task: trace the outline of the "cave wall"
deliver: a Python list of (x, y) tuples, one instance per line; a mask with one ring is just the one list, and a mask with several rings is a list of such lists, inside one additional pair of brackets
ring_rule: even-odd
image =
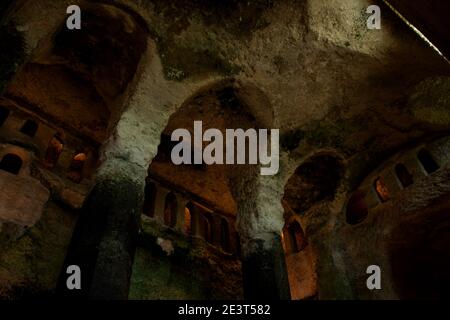
[[(279, 235), (284, 223), (281, 201), (286, 182), (298, 166), (312, 155), (322, 151), (337, 153), (344, 159), (348, 170), (346, 180), (331, 203), (327, 202), (311, 211), (304, 223), (314, 251), (318, 252), (319, 298), (340, 298), (367, 297), (367, 293), (348, 278), (354, 270), (360, 271), (362, 263), (358, 267), (348, 266), (346, 243), (354, 241), (359, 236), (342, 236), (345, 241), (334, 241), (341, 232), (343, 209), (349, 191), (358, 186), (362, 179), (389, 157), (411, 143), (442, 134), (449, 129), (448, 104), (449, 66), (392, 14), (386, 13), (382, 31), (372, 32), (365, 28), (365, 8), (371, 3), (367, 1), (298, 2), (285, 0), (276, 3), (255, 1), (246, 6), (233, 1), (222, 9), (206, 2), (198, 7), (188, 1), (175, 6), (162, 1), (113, 1), (137, 12), (148, 24), (151, 36), (147, 39), (148, 47), (138, 68), (139, 78), (118, 122), (102, 149), (102, 164), (96, 177), (117, 176), (131, 178), (138, 186), (145, 181), (148, 166), (157, 153), (160, 137), (173, 113), (197, 93), (226, 79), (234, 79), (236, 87), (243, 87), (242, 99), (270, 107), (273, 118), (270, 123), (282, 131), (281, 173), (274, 177), (260, 177), (238, 169), (233, 192), (238, 208), (238, 224), (244, 243), (259, 239), (264, 249), (270, 249), (272, 236)], [(17, 12), (14, 21), (22, 32), (30, 54), (55, 32), (64, 20), (66, 6), (79, 2), (31, 1)], [(142, 270), (142, 262), (150, 256), (139, 248), (135, 270)], [(389, 290), (371, 298), (396, 298), (395, 290)], [(143, 297), (149, 293), (133, 291), (132, 297)], [(133, 283), (138, 283), (139, 275), (134, 275)], [(254, 87), (265, 94), (255, 94)], [(201, 289), (193, 289), (195, 297)], [(362, 248), (354, 250), (364, 255)], [(41, 14), (47, 14), (43, 22)], [(259, 15), (251, 14), (256, 9)]]
[(163, 226), (151, 219), (143, 217), (139, 241), (134, 263), (129, 298), (137, 300), (157, 300), (161, 299), (178, 300), (216, 299), (229, 300), (238, 300), (243, 298), (241, 264), (237, 255), (227, 253), (209, 244), (201, 238), (190, 237)]
[(45, 204), (38, 222), (34, 225), (24, 226), (5, 221), (0, 221), (0, 245), (2, 249), (0, 253), (0, 298), (8, 300), (39, 298), (53, 298), (66, 254), (77, 219), (77, 215), (51, 200)]

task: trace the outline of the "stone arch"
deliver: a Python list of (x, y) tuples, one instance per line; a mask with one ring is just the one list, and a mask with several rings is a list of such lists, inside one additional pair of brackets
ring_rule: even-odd
[[(148, 169), (165, 180), (171, 180), (173, 185), (183, 191), (194, 193), (207, 202), (214, 203), (219, 211), (232, 215), (237, 214), (237, 231), (241, 235), (242, 261), (244, 277), (244, 292), (247, 297), (285, 298), (289, 296), (289, 292), (280, 235), (282, 227), (282, 210), (278, 200), (273, 199), (272, 204), (277, 206), (278, 215), (274, 218), (271, 212), (262, 206), (263, 185), (270, 182), (272, 177), (265, 179), (263, 184), (260, 183), (260, 169), (258, 165), (185, 165), (175, 166), (166, 161), (170, 156), (167, 151), (165, 155), (160, 151), (172, 149), (168, 146), (159, 145), (158, 152)], [(226, 79), (211, 83), (199, 89), (182, 103), (176, 112), (172, 114), (162, 134), (168, 136), (176, 129), (184, 128), (193, 133), (193, 120), (203, 120), (203, 129), (216, 128), (222, 132), (226, 129), (268, 128), (272, 130), (273, 120), (273, 109), (262, 91), (254, 88), (248, 89), (251, 85), (231, 79)], [(269, 268), (262, 270), (256, 265), (266, 264)], [(263, 285), (262, 277), (271, 279)], [(262, 114), (255, 114), (254, 110), (259, 110)], [(191, 178), (181, 178), (185, 175)]]
[(34, 51), (30, 59), (17, 73), (5, 92), (4, 97), (40, 116), (52, 119), (55, 125), (86, 140), (98, 145), (107, 140), (123, 111), (129, 90), (137, 72), (140, 60), (147, 47), (148, 29), (143, 19), (125, 7), (121, 7), (111, 3), (93, 2), (83, 4), (82, 29), (75, 32), (67, 29), (64, 21), (54, 33), (41, 41), (41, 45)]
[[(284, 185), (284, 193), (281, 197), (281, 203), (284, 209), (285, 225), (284, 241), (286, 250), (285, 256), (289, 278), (290, 291), (293, 299), (315, 299), (319, 293), (319, 283), (318, 273), (328, 267), (324, 265), (317, 265), (320, 256), (332, 254), (323, 250), (317, 253), (315, 248), (319, 246), (323, 247), (322, 239), (318, 238), (319, 231), (318, 226), (331, 223), (327, 204), (332, 204), (338, 197), (339, 193), (345, 186), (346, 164), (341, 155), (333, 150), (324, 149), (312, 153), (294, 167), (291, 174), (287, 175)], [(291, 223), (295, 230), (288, 230)]]

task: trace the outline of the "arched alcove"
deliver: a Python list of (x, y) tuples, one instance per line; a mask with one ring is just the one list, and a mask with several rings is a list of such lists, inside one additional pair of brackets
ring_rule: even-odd
[(48, 168), (51, 169), (55, 167), (62, 152), (64, 148), (64, 133), (62, 132), (57, 132), (51, 139), (46, 150), (45, 155), (43, 161), (43, 165)]
[(427, 173), (430, 174), (438, 170), (439, 166), (432, 156), (429, 151), (425, 149), (421, 149), (418, 153), (417, 156), (422, 166)]
[[(261, 107), (260, 111), (267, 114), (266, 118), (271, 120), (272, 108), (265, 106), (259, 106), (259, 101), (268, 101), (268, 99), (255, 99), (264, 94), (259, 90), (251, 90), (253, 99), (249, 96), (244, 99), (243, 97), (248, 91), (243, 89), (242, 85), (231, 80), (227, 80), (203, 88), (192, 94), (170, 118), (161, 135), (161, 139), (157, 154), (150, 165), (149, 172), (154, 176), (170, 185), (171, 190), (188, 194), (199, 203), (204, 204), (205, 208), (200, 205), (193, 210), (187, 206), (193, 222), (192, 228), (195, 234), (211, 244), (220, 245), (221, 235), (212, 232), (220, 233), (222, 227), (219, 219), (207, 217), (211, 208), (235, 219), (234, 215), (239, 214), (238, 223), (239, 232), (245, 235), (245, 241), (251, 239), (252, 226), (250, 221), (258, 214), (256, 205), (252, 206), (248, 204), (256, 199), (256, 184), (252, 184), (260, 174), (259, 165), (237, 165), (197, 163), (174, 165), (171, 159), (171, 152), (174, 146), (180, 143), (171, 141), (170, 137), (175, 130), (182, 128), (188, 130), (191, 139), (194, 135), (194, 121), (201, 122), (201, 129), (203, 134), (207, 129), (214, 129), (222, 135), (225, 145), (226, 129), (247, 129), (271, 128), (269, 123), (265, 126), (261, 125), (258, 116), (253, 114), (252, 110)], [(210, 144), (205, 141), (202, 145), (202, 150), (197, 145), (195, 149), (193, 140), (183, 139), (182, 145), (187, 146), (186, 154), (191, 155), (196, 150), (203, 151)], [(257, 282), (259, 272), (252, 268), (252, 273), (247, 276), (251, 282)], [(278, 290), (275, 284), (270, 283), (271, 289), (255, 290), (259, 292), (274, 292)], [(280, 238), (276, 248), (278, 257), (283, 257)], [(274, 261), (274, 269), (282, 265)], [(247, 144), (246, 153), (246, 161), (249, 155)], [(243, 265), (249, 260), (243, 257)], [(222, 239), (225, 245), (227, 239)], [(275, 277), (269, 276), (275, 282)], [(274, 231), (271, 235), (279, 234)], [(247, 106), (254, 103), (251, 108)], [(224, 261), (225, 265), (230, 262)]]
[[(230, 188), (230, 178), (229, 173), (237, 167), (246, 167), (242, 165), (237, 166), (217, 164), (206, 165), (203, 161), (200, 165), (194, 163), (193, 154), (195, 150), (193, 140), (182, 142), (188, 147), (191, 157), (191, 164), (174, 165), (171, 158), (171, 150), (180, 142), (171, 140), (172, 131), (182, 128), (186, 129), (193, 138), (194, 132), (194, 121), (202, 121), (202, 134), (208, 129), (218, 129), (223, 135), (225, 141), (225, 129), (239, 129), (258, 128), (257, 120), (251, 114), (248, 108), (242, 101), (240, 94), (240, 89), (236, 89), (232, 81), (226, 81), (201, 89), (184, 102), (182, 106), (171, 116), (161, 136), (157, 154), (150, 165), (150, 172), (173, 185), (174, 189), (184, 190), (197, 196), (207, 203), (212, 203), (221, 211), (234, 215), (238, 211), (236, 202)], [(239, 174), (238, 180), (244, 176)], [(202, 147), (207, 147), (205, 142)]]
[(383, 203), (388, 201), (390, 197), (390, 193), (389, 190), (382, 177), (378, 177), (374, 180), (373, 185), (373, 187), (378, 197), (379, 201)]
[(0, 163), (0, 170), (3, 170), (16, 175), (19, 174), (23, 164), (23, 160), (18, 155), (14, 154), (6, 154), (2, 159)]
[(82, 152), (78, 152), (73, 156), (69, 169), (68, 174), (67, 174), (69, 179), (70, 179), (76, 183), (80, 183), (82, 181), (84, 168), (87, 158), (87, 157), (86, 153)]
[[(283, 236), (285, 251), (285, 259), (287, 267), (291, 297), (296, 300), (303, 299), (312, 299), (317, 296), (318, 292), (317, 268), (321, 269), (321, 266), (316, 266), (316, 254), (305, 235), (303, 228), (297, 220), (291, 216), (302, 216), (306, 215), (320, 204), (331, 203), (335, 198), (338, 189), (341, 185), (345, 172), (344, 162), (341, 157), (336, 154), (329, 152), (319, 152), (309, 157), (299, 165), (287, 181), (284, 187), (284, 193), (281, 203), (285, 211), (284, 214), (286, 223), (283, 232)], [(316, 230), (312, 228), (312, 233)]]
[(35, 121), (31, 120), (26, 120), (26, 121), (22, 127), (21, 126), (20, 132), (30, 137), (34, 137), (36, 134), (39, 126), (38, 125)]
[(400, 163), (397, 163), (395, 167), (395, 172), (397, 177), (401, 184), (403, 188), (405, 188), (413, 184), (413, 177), (408, 170), (404, 164)]
[(205, 212), (201, 213), (200, 212), (199, 227), (200, 235), (206, 242), (211, 243), (213, 238), (212, 231), (212, 226), (213, 220), (210, 214)]
[(288, 180), (285, 186), (282, 202), (290, 208), (294, 212), (298, 214), (303, 214), (315, 204), (321, 201), (334, 199), (335, 194), (344, 173), (344, 168), (341, 160), (335, 156), (326, 154), (320, 155), (313, 156), (308, 159), (297, 168), (292, 176)]
[(43, 40), (30, 59), (17, 73), (5, 92), (5, 97), (41, 116), (54, 120), (54, 124), (69, 132), (76, 133), (88, 140), (98, 143), (105, 141), (123, 111), (127, 91), (136, 73), (141, 58), (147, 47), (148, 30), (146, 25), (138, 15), (118, 7), (112, 3), (91, 3), (83, 3), (82, 14), (82, 29), (74, 31), (67, 28), (65, 21), (53, 35)]
[(363, 221), (368, 215), (368, 206), (365, 199), (366, 195), (363, 191), (357, 189), (352, 195), (349, 200), (347, 204), (346, 213), (346, 220), (348, 224), (354, 225), (359, 223)]
[(173, 192), (169, 192), (166, 196), (165, 200), (164, 215), (164, 221), (165, 225), (171, 227), (175, 227), (175, 226), (177, 222), (177, 214), (178, 206), (177, 199), (174, 193)]

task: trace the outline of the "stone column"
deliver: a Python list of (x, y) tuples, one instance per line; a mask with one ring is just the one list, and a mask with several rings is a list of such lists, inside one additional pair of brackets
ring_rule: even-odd
[(241, 240), (242, 252), (242, 266), (244, 290), (244, 296), (246, 300), (290, 300), (290, 291), (284, 254), (282, 247), (280, 235), (273, 233), (266, 233), (257, 238)]
[(177, 202), (178, 200), (177, 207), (177, 216), (176, 229), (182, 233), (184, 233), (185, 227), (185, 208), (187, 204), (190, 200), (186, 199), (179, 194), (177, 194)]
[(236, 231), (235, 227), (232, 223), (235, 221), (231, 220), (230, 223), (230, 236), (229, 234), (230, 240), (230, 253), (235, 254), (239, 253), (238, 252), (238, 249), (237, 249), (240, 244), (238, 244), (239, 238), (238, 240), (238, 235)]
[(213, 212), (211, 213), (212, 219), (211, 229), (212, 235), (212, 244), (218, 248), (222, 248), (221, 241), (221, 224), (222, 216), (219, 215)]
[(200, 229), (199, 231), (200, 225), (200, 218), (198, 210), (194, 207), (193, 208), (190, 213), (191, 213), (191, 226), (192, 230), (191, 231), (193, 236), (198, 237), (200, 236)]
[[(67, 289), (62, 293), (69, 296), (73, 295), (93, 299), (123, 300), (128, 298), (132, 267), (143, 202), (146, 172), (145, 168), (118, 158), (111, 158), (106, 160), (100, 169), (96, 178), (96, 182), (82, 209), (80, 217), (65, 264), (79, 266), (81, 270), (82, 290), (69, 293)], [(65, 287), (65, 281), (61, 281), (60, 289)]]
[(164, 218), (165, 202), (167, 194), (171, 191), (159, 185), (157, 185), (157, 191), (155, 199), (155, 211), (154, 218), (159, 222), (164, 225)]

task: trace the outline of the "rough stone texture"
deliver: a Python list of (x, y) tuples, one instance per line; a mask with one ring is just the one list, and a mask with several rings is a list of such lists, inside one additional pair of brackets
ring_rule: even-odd
[(43, 186), (39, 181), (29, 176), (18, 176), (4, 171), (0, 171), (0, 188), (2, 191), (0, 194), (0, 221), (5, 222), (9, 222), (25, 226), (33, 226), (39, 220), (50, 195), (49, 190)]
[(312, 252), (311, 247), (307, 247), (306, 249), (300, 252), (286, 256), (286, 263), (288, 271), (290, 290), (292, 299), (296, 300), (311, 299), (316, 297), (318, 290), (317, 285), (316, 262), (315, 254)]
[(42, 297), (40, 298), (51, 297), (54, 293), (58, 279), (77, 218), (75, 214), (65, 211), (52, 202), (49, 202), (42, 213), (42, 217), (37, 224), (22, 231), (20, 237), (10, 237), (10, 233), (16, 225), (3, 224), (0, 233), (0, 299), (17, 299)]
[(81, 291), (73, 293), (65, 289), (64, 285), (60, 286), (62, 295), (88, 297), (92, 299), (126, 299), (128, 295), (133, 257), (135, 251), (144, 186), (144, 181), (138, 184), (117, 172), (108, 177), (98, 178), (97, 182), (81, 210), (82, 212), (65, 264), (70, 265), (74, 264), (80, 266), (84, 274)]
[[(203, 239), (195, 238), (189, 238), (170, 229), (163, 227), (153, 220), (143, 217), (139, 243), (136, 254), (131, 282), (129, 299), (173, 299), (177, 300), (216, 299), (234, 300), (243, 298), (241, 264), (237, 256), (227, 254), (206, 243)], [(168, 255), (158, 244), (158, 239), (163, 239), (172, 243), (174, 248), (173, 254)]]
[[(382, 292), (370, 294), (359, 287), (361, 273), (365, 271), (366, 263), (378, 260), (362, 249), (367, 241), (374, 243), (374, 256), (378, 241), (371, 241), (370, 227), (365, 227), (363, 233), (348, 235), (348, 243), (358, 243), (356, 248), (348, 248), (346, 240), (336, 241), (346, 227), (343, 213), (348, 191), (356, 188), (364, 177), (388, 158), (410, 144), (447, 133), (450, 127), (447, 119), (449, 65), (387, 10), (383, 11), (383, 26), (381, 30), (367, 30), (365, 9), (372, 2), (366, 1), (249, 1), (245, 4), (231, 1), (228, 6), (203, 2), (197, 9), (193, 2), (123, 1), (113, 3), (128, 6), (142, 16), (149, 28), (148, 46), (139, 66), (131, 96), (112, 134), (103, 148), (103, 163), (98, 177), (116, 174), (132, 179), (136, 184), (143, 183), (148, 166), (157, 153), (160, 137), (170, 118), (185, 102), (211, 87), (231, 78), (243, 88), (242, 99), (256, 117), (261, 104), (267, 109), (265, 125), (279, 128), (287, 142), (281, 155), (280, 172), (276, 177), (260, 177), (256, 168), (235, 168), (230, 176), (232, 195), (238, 207), (238, 226), (242, 236), (243, 248), (250, 250), (255, 242), (272, 256), (282, 251), (272, 240), (272, 234), (279, 234), (283, 225), (283, 209), (281, 202), (286, 183), (299, 166), (317, 153), (329, 153), (342, 157), (346, 171), (332, 199), (312, 207), (302, 219), (304, 229), (318, 258), (319, 298), (394, 298), (399, 295), (387, 284), (383, 284), (387, 289)], [(63, 21), (68, 1), (43, 1), (26, 3), (14, 18), (23, 31), (30, 52), (44, 48), (48, 37), (56, 31)], [(375, 238), (381, 237), (383, 231), (373, 231)], [(37, 12), (47, 14), (45, 21)]]
[(251, 243), (247, 243), (243, 248), (242, 266), (244, 289), (244, 298), (250, 300), (286, 300), (290, 299), (289, 281), (287, 275), (284, 254), (281, 247), (281, 239), (277, 234), (271, 234), (272, 240), (270, 246), (262, 240), (255, 240)]

